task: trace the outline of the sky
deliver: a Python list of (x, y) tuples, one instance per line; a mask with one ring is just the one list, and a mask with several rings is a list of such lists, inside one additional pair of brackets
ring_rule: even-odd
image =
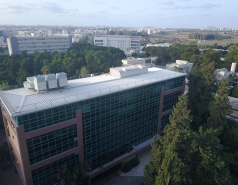
[(155, 28), (201, 28), (209, 26), (220, 27), (227, 27), (231, 28), (238, 27), (238, 21), (237, 0), (59, 0), (55, 1), (35, 0), (0, 0), (0, 25), (6, 24), (23, 25), (50, 25), (93, 26), (105, 26), (136, 27), (144, 27), (151, 26)]

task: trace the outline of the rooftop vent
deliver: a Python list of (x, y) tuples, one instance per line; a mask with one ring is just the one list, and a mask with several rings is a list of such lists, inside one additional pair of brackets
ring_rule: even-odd
[(62, 72), (58, 73), (56, 73), (56, 78), (58, 82), (58, 86), (61, 87), (67, 86), (67, 77), (66, 73)]
[(47, 83), (48, 90), (49, 89), (53, 89), (59, 87), (57, 86), (57, 82), (56, 75), (54, 74), (49, 74), (45, 75), (45, 80)]
[(27, 77), (27, 82), (26, 80), (23, 84), (25, 89), (33, 89), (37, 91), (43, 91), (49, 89), (54, 89), (58, 87), (62, 87), (67, 86), (67, 77), (66, 73), (62, 72), (60, 73), (56, 73), (56, 75), (54, 74), (40, 75), (31, 77)]
[(46, 86), (45, 76), (41, 75), (37, 75), (39, 76), (35, 76), (33, 79), (34, 86), (35, 90), (40, 91), (48, 90), (47, 89), (47, 84)]

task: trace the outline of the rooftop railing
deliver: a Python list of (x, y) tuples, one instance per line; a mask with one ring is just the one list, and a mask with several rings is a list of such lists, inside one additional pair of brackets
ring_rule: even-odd
[[(7, 99), (4, 94), (4, 92), (0, 92), (0, 96), (7, 105), (8, 108), (12, 115), (20, 114), (26, 112), (32, 112), (32, 111), (45, 109), (50, 107), (54, 107), (70, 103), (77, 102), (88, 99), (104, 95), (121, 91), (140, 86), (142, 86), (153, 83), (182, 76), (185, 74), (177, 73), (179, 72), (165, 75), (159, 77), (155, 77), (143, 80), (141, 80), (134, 82), (127, 83), (110, 87), (104, 88), (98, 90), (86, 92), (87, 93), (82, 93), (71, 95), (49, 100), (32, 103), (33, 104), (24, 105), (24, 102), (27, 97), (27, 95), (22, 98), (21, 102), (21, 106), (13, 107), (11, 105)], [(65, 90), (63, 89), (59, 89), (63, 91)], [(72, 88), (76, 88), (78, 87), (74, 87)], [(41, 94), (44, 95), (44, 93)]]

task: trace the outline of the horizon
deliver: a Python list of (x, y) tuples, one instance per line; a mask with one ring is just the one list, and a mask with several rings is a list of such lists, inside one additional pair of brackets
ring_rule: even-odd
[(0, 9), (3, 19), (0, 20), (0, 25), (33, 26), (51, 26), (49, 25), (80, 27), (96, 27), (99, 25), (109, 27), (146, 27), (150, 26), (154, 28), (183, 28), (198, 29), (210, 26), (221, 28), (222, 27), (234, 28), (238, 26), (234, 24), (234, 18), (238, 17), (235, 1), (230, 0), (223, 2), (218, 2), (214, 0), (202, 0), (198, 2), (194, 0), (152, 0), (146, 3), (142, 1), (138, 1), (132, 0), (128, 2), (124, 0), (117, 2), (102, 0), (83, 0), (80, 2), (73, 0), (46, 1), (30, 0), (23, 1), (11, 0), (3, 0), (0, 4)]

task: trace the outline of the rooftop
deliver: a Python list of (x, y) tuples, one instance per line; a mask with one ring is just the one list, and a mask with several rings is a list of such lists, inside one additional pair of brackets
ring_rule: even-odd
[(117, 92), (136, 87), (141, 86), (152, 83), (182, 76), (184, 76), (187, 74), (167, 70), (159, 68), (149, 68), (147, 73), (145, 73), (125, 78), (120, 78), (114, 77), (108, 74), (86, 78), (77, 79), (68, 81), (68, 86), (63, 88), (46, 91), (37, 92), (23, 88), (16, 89), (4, 91), (0, 91), (0, 98), (7, 108), (9, 113), (15, 116), (50, 108), (57, 106), (87, 99), (112, 93)]

